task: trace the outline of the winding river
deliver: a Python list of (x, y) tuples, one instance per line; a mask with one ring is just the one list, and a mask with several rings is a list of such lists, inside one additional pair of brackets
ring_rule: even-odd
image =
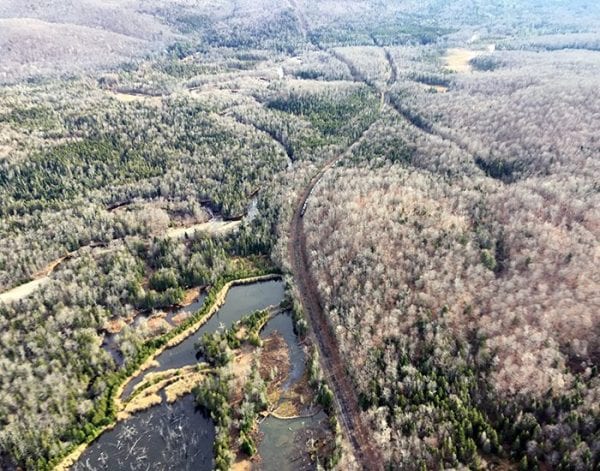
[(271, 306), (278, 306), (284, 298), (284, 283), (280, 280), (272, 280), (246, 285), (234, 286), (229, 290), (224, 304), (204, 325), (182, 342), (172, 348), (166, 350), (156, 358), (158, 365), (145, 370), (144, 374), (132, 379), (124, 389), (122, 396), (125, 400), (148, 373), (180, 368), (197, 362), (201, 359), (196, 353), (195, 345), (204, 333), (211, 333), (221, 329), (227, 329), (244, 316), (257, 310), (261, 310)]
[[(258, 446), (259, 455), (261, 459), (259, 468), (265, 470), (289, 471), (312, 470), (316, 468), (307, 452), (307, 442), (316, 436), (316, 430), (325, 427), (328, 419), (324, 412), (320, 411), (319, 413), (306, 417), (283, 419), (270, 415), (260, 422), (259, 428), (262, 438)], [(281, 387), (285, 391), (292, 387), (305, 374), (306, 360), (305, 355), (294, 332), (292, 317), (286, 313), (281, 313), (270, 320), (260, 334), (263, 339), (276, 331), (284, 338), (288, 348), (291, 368), (288, 378)]]
[[(77, 471), (90, 470), (208, 470), (212, 468), (214, 424), (195, 407), (192, 395), (188, 395), (170, 405), (165, 400), (159, 405), (138, 413), (118, 423), (95, 440), (82, 454), (72, 469)], [(124, 396), (130, 394), (135, 384), (140, 383), (148, 372), (161, 371), (193, 364), (198, 361), (194, 344), (205, 333), (228, 327), (245, 315), (280, 303), (284, 296), (284, 285), (281, 279), (231, 287), (222, 306), (199, 330), (179, 344), (163, 352), (156, 358), (158, 364), (130, 382), (124, 392)]]
[[(82, 454), (72, 468), (74, 471), (129, 470), (133, 471), (152, 470), (212, 470), (213, 448), (215, 429), (212, 421), (195, 406), (193, 395), (188, 394), (170, 405), (165, 399), (165, 394), (161, 391), (162, 403), (138, 413), (118, 423), (95, 440)], [(199, 359), (196, 354), (195, 343), (206, 332), (213, 332), (230, 326), (245, 315), (280, 303), (284, 296), (284, 286), (281, 279), (231, 287), (222, 307), (197, 331), (181, 343), (163, 352), (156, 359), (159, 363), (132, 380), (125, 390), (123, 396), (131, 394), (133, 387), (141, 382), (147, 373), (178, 368), (197, 363)], [(281, 471), (315, 469), (307, 452), (307, 443), (328, 419), (322, 411), (310, 417), (280, 419), (270, 415), (259, 424), (262, 437), (259, 445), (260, 469)], [(282, 336), (287, 344), (291, 367), (288, 377), (282, 386), (283, 391), (291, 388), (305, 373), (305, 355), (295, 335), (291, 315), (281, 312), (269, 320), (260, 334), (263, 339), (276, 332)]]

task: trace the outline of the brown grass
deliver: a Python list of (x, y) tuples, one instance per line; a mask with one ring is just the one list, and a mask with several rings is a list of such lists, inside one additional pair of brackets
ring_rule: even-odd
[(191, 316), (191, 313), (187, 312), (183, 312), (176, 315), (172, 318), (172, 323), (176, 326), (178, 326), (185, 321)]
[(216, 235), (225, 234), (237, 229), (241, 223), (241, 221), (215, 221), (210, 221), (186, 227), (177, 227), (169, 229), (166, 234), (166, 237), (183, 239), (186, 235), (191, 236), (196, 232), (205, 232), (212, 235)]
[(244, 395), (242, 391), (245, 383), (250, 373), (253, 359), (255, 353), (255, 349), (249, 345), (243, 345), (229, 366), (229, 370), (233, 377), (232, 388), (232, 403), (240, 403)]
[(176, 381), (165, 387), (166, 399), (168, 403), (172, 403), (179, 398), (193, 391), (193, 388), (198, 385), (206, 373), (197, 370), (180, 376)]
[[(290, 366), (289, 352), (284, 338), (279, 333), (274, 333), (264, 340), (263, 348), (261, 350), (259, 359), (260, 365), (259, 372), (262, 378), (268, 381), (267, 394), (270, 404), (277, 404), (282, 394), (281, 386), (289, 376)], [(271, 374), (275, 374), (272, 379)]]
[(134, 413), (144, 410), (161, 403), (162, 399), (159, 393), (164, 389), (167, 402), (172, 403), (179, 398), (191, 392), (196, 385), (200, 382), (206, 373), (206, 369), (199, 369), (198, 365), (188, 365), (186, 367), (148, 374), (145, 381), (137, 386), (129, 400), (123, 405), (117, 415), (117, 420), (125, 420)]
[(252, 463), (250, 460), (246, 459), (242, 459), (238, 458), (233, 464), (231, 468), (232, 471), (250, 471), (252, 468)]
[(116, 334), (120, 332), (127, 325), (125, 321), (122, 319), (114, 319), (107, 321), (104, 325), (104, 330), (110, 334)]
[[(41, 270), (34, 274), (32, 278), (37, 279), (47, 276), (67, 258), (67, 256), (63, 256), (51, 262), (45, 267)], [(75, 252), (71, 252), (69, 255), (70, 256), (76, 253)]]
[(444, 57), (444, 63), (446, 67), (458, 73), (468, 73), (472, 71), (472, 68), (470, 64), (470, 60), (480, 55), (481, 51), (476, 51), (460, 48), (455, 48), (453, 49), (449, 49)]
[[(152, 391), (149, 390), (146, 394), (139, 395), (133, 400), (126, 404), (125, 408), (117, 414), (117, 420), (125, 420), (133, 414), (147, 409), (153, 406), (160, 404), (162, 400), (157, 390), (156, 392), (153, 387)], [(155, 389), (159, 389), (158, 387)]]
[(172, 328), (169, 324), (164, 318), (164, 313), (160, 316), (156, 316), (152, 317), (148, 320), (147, 324), (151, 338), (157, 336), (168, 331)]
[(179, 304), (183, 307), (189, 306), (189, 305), (194, 303), (197, 300), (199, 292), (199, 287), (195, 287), (189, 289), (185, 291), (183, 301)]
[(314, 402), (314, 390), (309, 384), (307, 371), (304, 376), (297, 382), (293, 386), (290, 390), (284, 392), (281, 396), (281, 403), (272, 413), (275, 417), (284, 419), (295, 418), (308, 415), (312, 415), (313, 411), (308, 409)]

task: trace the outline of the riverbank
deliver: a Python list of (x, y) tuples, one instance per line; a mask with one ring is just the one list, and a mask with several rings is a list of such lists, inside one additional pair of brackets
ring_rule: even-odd
[(272, 280), (279, 279), (281, 275), (273, 274), (258, 276), (249, 278), (234, 280), (226, 283), (214, 296), (214, 300), (210, 300), (210, 293), (204, 305), (207, 305), (208, 311), (198, 319), (169, 340), (163, 345), (155, 350), (123, 384), (118, 388), (116, 393), (117, 403), (121, 403), (121, 397), (126, 386), (132, 380), (154, 365), (157, 357), (166, 350), (175, 346), (182, 342), (199, 329), (209, 320), (224, 303), (228, 292), (233, 286), (237, 286)]

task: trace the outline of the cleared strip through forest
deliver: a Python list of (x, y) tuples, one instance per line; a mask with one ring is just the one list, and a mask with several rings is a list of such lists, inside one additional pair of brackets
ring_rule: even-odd
[[(336, 403), (344, 430), (354, 450), (356, 459), (364, 469), (375, 470), (384, 469), (384, 462), (379, 450), (372, 445), (369, 428), (363, 423), (355, 391), (349, 374), (340, 355), (336, 336), (328, 319), (321, 300), (316, 281), (310, 269), (307, 250), (303, 216), (313, 190), (327, 171), (352, 152), (355, 147), (360, 144), (376, 121), (345, 151), (326, 162), (311, 180), (297, 200), (290, 227), (289, 251), (293, 273), (303, 307), (308, 316), (312, 333), (322, 355), (322, 365), (328, 381), (335, 393)], [(398, 70), (389, 51), (383, 48), (390, 67), (390, 74), (385, 87), (378, 86), (363, 75), (350, 60), (336, 51), (319, 46), (320, 50), (324, 50), (347, 65), (355, 81), (364, 83), (382, 94), (385, 101), (408, 122), (428, 134), (435, 135), (456, 145), (464, 151), (471, 154), (465, 146), (436, 132), (427, 123), (423, 123), (409, 111), (404, 109), (390, 94), (389, 87), (395, 83), (398, 77)]]
[[(447, 135), (435, 130), (431, 123), (426, 120), (421, 116), (409, 109), (405, 107), (387, 90), (382, 90), (373, 83), (364, 81), (367, 84), (376, 88), (385, 95), (386, 101), (391, 107), (395, 111), (410, 124), (427, 134), (438, 137), (443, 140), (448, 141), (470, 156), (475, 157), (473, 152), (469, 149), (467, 145)], [(380, 46), (384, 51), (385, 55), (390, 67), (390, 75), (387, 82), (388, 89), (398, 80), (398, 69), (391, 53), (387, 48)], [(374, 37), (374, 41), (377, 45), (377, 42)]]
[(0, 293), (0, 302), (9, 303), (18, 301), (25, 298), (50, 281), (50, 276), (63, 262), (76, 256), (82, 249), (91, 248), (106, 247), (106, 244), (102, 243), (91, 243), (56, 259), (47, 264), (45, 267), (33, 275), (31, 281), (21, 284)]
[(237, 123), (253, 129), (257, 132), (264, 135), (270, 139), (285, 152), (288, 160), (288, 164), (290, 165), (297, 159), (295, 158), (292, 146), (273, 130), (269, 129), (265, 126), (253, 123), (249, 120), (243, 118), (243, 116), (239, 116), (234, 113), (226, 115)]
[(321, 353), (322, 365), (327, 380), (333, 389), (342, 425), (358, 460), (364, 469), (376, 470), (384, 468), (382, 459), (378, 450), (373, 447), (367, 426), (363, 423), (354, 387), (340, 355), (336, 337), (324, 311), (315, 280), (311, 272), (307, 254), (303, 215), (308, 199), (316, 185), (327, 171), (352, 152), (354, 148), (360, 144), (369, 131), (377, 121), (375, 121), (346, 151), (326, 162), (305, 188), (296, 203), (290, 229), (289, 251), (293, 273), (304, 310), (308, 317), (312, 332)]
[(389, 87), (393, 85), (397, 81), (398, 77), (398, 70), (397, 66), (389, 49), (385, 47), (383, 43), (381, 43), (374, 34), (370, 34), (371, 38), (374, 44), (382, 49), (383, 49), (386, 59), (390, 68), (390, 74), (387, 81), (387, 86)]
[[(304, 311), (307, 315), (311, 333), (321, 354), (321, 364), (328, 383), (333, 389), (336, 406), (342, 427), (353, 449), (355, 457), (363, 469), (376, 470), (384, 469), (384, 463), (379, 450), (373, 447), (368, 427), (363, 423), (357, 398), (352, 382), (341, 358), (335, 335), (324, 311), (315, 280), (311, 273), (307, 254), (303, 215), (306, 209), (310, 195), (325, 173), (353, 151), (361, 142), (378, 120), (375, 120), (344, 152), (328, 160), (312, 178), (297, 201), (290, 225), (290, 234), (288, 250), (295, 282), (300, 294), (300, 298)], [(302, 28), (312, 44), (347, 65), (354, 81), (367, 83), (368, 86), (373, 87), (351, 61), (330, 48), (326, 48), (314, 40), (311, 34), (311, 28), (303, 12), (293, 0), (289, 2), (298, 18), (301, 19)], [(382, 102), (386, 101), (387, 91), (382, 91)]]

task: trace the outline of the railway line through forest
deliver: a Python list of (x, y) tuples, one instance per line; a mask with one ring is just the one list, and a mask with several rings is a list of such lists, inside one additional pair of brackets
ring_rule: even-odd
[[(308, 256), (304, 223), (304, 216), (314, 190), (325, 174), (348, 155), (360, 144), (373, 126), (379, 120), (375, 120), (348, 149), (327, 161), (313, 177), (306, 186), (296, 202), (290, 227), (290, 236), (288, 250), (295, 282), (300, 294), (300, 299), (311, 326), (311, 331), (322, 357), (321, 364), (325, 373), (325, 378), (333, 389), (337, 409), (345, 433), (353, 449), (355, 457), (363, 469), (376, 470), (384, 469), (384, 461), (378, 448), (374, 446), (369, 428), (363, 422), (357, 396), (349, 374), (341, 357), (337, 338), (329, 321), (314, 277), (311, 271)], [(381, 102), (380, 113), (388, 105), (412, 126), (426, 133), (450, 142), (467, 152), (464, 145), (439, 134), (413, 116), (396, 101), (389, 90), (397, 81), (400, 74), (390, 50), (373, 38), (375, 45), (382, 49), (389, 66), (389, 76), (383, 85), (367, 78), (351, 60), (339, 52), (315, 42), (310, 38), (314, 45), (347, 66), (355, 82), (362, 83), (381, 94)], [(302, 12), (296, 11), (298, 18), (302, 18), (303, 36), (310, 36), (310, 29)], [(289, 2), (297, 10), (295, 2)]]
[[(322, 357), (321, 364), (328, 382), (333, 389), (337, 408), (344, 431), (353, 449), (355, 457), (363, 469), (376, 470), (384, 469), (385, 465), (379, 449), (375, 447), (369, 429), (363, 422), (357, 396), (349, 374), (341, 357), (337, 339), (325, 311), (318, 289), (316, 281), (311, 271), (307, 251), (304, 218), (313, 191), (326, 173), (349, 154), (360, 144), (373, 126), (379, 120), (375, 120), (347, 150), (327, 161), (313, 177), (297, 200), (290, 227), (289, 253), (295, 282), (300, 294), (300, 299), (311, 326), (311, 330)], [(465, 151), (464, 146), (435, 132), (427, 126), (415, 121), (414, 117), (395, 101), (389, 89), (397, 82), (399, 74), (397, 66), (390, 51), (376, 42), (376, 45), (382, 49), (389, 65), (389, 75), (384, 84), (379, 84), (367, 78), (352, 61), (339, 52), (317, 43), (316, 46), (347, 66), (355, 82), (362, 83), (381, 94), (381, 111), (388, 105), (412, 126), (426, 133), (448, 141)]]
[(363, 469), (378, 470), (385, 468), (378, 449), (373, 446), (368, 427), (364, 423), (361, 417), (360, 409), (352, 381), (341, 357), (335, 334), (327, 318), (309, 262), (306, 247), (306, 238), (304, 228), (304, 216), (309, 197), (326, 172), (348, 155), (360, 144), (371, 128), (378, 121), (374, 121), (346, 151), (332, 158), (323, 165), (310, 181), (296, 202), (290, 228), (289, 253), (294, 277), (303, 307), (308, 319), (315, 342), (321, 354), (321, 364), (328, 384), (332, 387), (342, 427), (353, 449), (355, 457)]
[[(311, 327), (311, 332), (322, 355), (321, 365), (325, 373), (325, 378), (333, 389), (337, 409), (345, 433), (353, 449), (355, 457), (363, 469), (380, 470), (386, 468), (379, 449), (375, 447), (369, 429), (363, 422), (357, 396), (349, 374), (341, 357), (337, 339), (325, 311), (318, 289), (316, 281), (310, 269), (304, 224), (304, 216), (312, 193), (325, 174), (329, 170), (351, 153), (354, 148), (360, 144), (373, 126), (379, 120), (375, 120), (346, 151), (328, 160), (311, 179), (297, 200), (290, 226), (289, 253), (294, 279), (300, 294), (300, 299)], [(389, 76), (383, 85), (369, 79), (351, 60), (335, 49), (326, 47), (314, 40), (310, 33), (310, 27), (304, 14), (298, 7), (294, 0), (289, 1), (301, 25), (302, 35), (321, 51), (326, 53), (347, 66), (354, 82), (363, 83), (373, 90), (381, 94), (380, 112), (388, 106), (410, 125), (427, 134), (432, 135), (455, 145), (472, 156), (464, 144), (433, 130), (429, 124), (403, 107), (390, 92), (393, 85), (398, 81), (399, 71), (391, 51), (373, 37), (374, 44), (382, 49), (389, 67)]]
[[(290, 226), (290, 234), (288, 250), (294, 279), (300, 295), (300, 300), (311, 328), (310, 332), (321, 355), (321, 366), (328, 384), (333, 389), (336, 408), (344, 433), (352, 447), (355, 459), (363, 469), (374, 470), (383, 470), (385, 466), (380, 451), (373, 443), (369, 428), (363, 421), (354, 385), (340, 353), (338, 342), (332, 327), (327, 317), (318, 289), (316, 281), (311, 271), (308, 257), (304, 224), (304, 216), (308, 206), (310, 197), (318, 184), (326, 173), (355, 149), (378, 121), (376, 118), (346, 150), (326, 161), (308, 183), (296, 201)], [(365, 83), (371, 88), (381, 93), (380, 113), (388, 100), (388, 87), (397, 80), (397, 70), (395, 65), (391, 62), (390, 75), (385, 89), (381, 90), (368, 80), (352, 62), (341, 54), (314, 41), (310, 33), (310, 26), (303, 12), (293, 0), (288, 1), (298, 19), (301, 34), (319, 49), (335, 58), (347, 66), (355, 82)], [(391, 61), (391, 55), (386, 50), (386, 57)]]
[[(357, 396), (349, 374), (341, 357), (337, 339), (326, 313), (315, 279), (311, 271), (306, 244), (304, 217), (312, 193), (325, 174), (329, 170), (351, 153), (354, 148), (360, 144), (373, 126), (379, 120), (375, 120), (346, 151), (328, 160), (313, 177), (306, 186), (296, 202), (290, 226), (289, 253), (294, 279), (300, 295), (300, 299), (311, 327), (311, 333), (315, 340), (322, 357), (321, 364), (328, 382), (333, 389), (338, 413), (345, 433), (353, 449), (355, 457), (363, 469), (376, 470), (385, 469), (384, 461), (379, 449), (375, 447), (369, 429), (363, 422)], [(464, 151), (468, 152), (464, 145), (440, 134), (417, 120), (395, 100), (390, 92), (391, 87), (397, 82), (399, 74), (397, 66), (390, 51), (381, 45), (389, 65), (389, 75), (384, 85), (380, 85), (366, 78), (362, 72), (346, 57), (337, 51), (315, 44), (320, 49), (345, 64), (348, 68), (355, 82), (364, 83), (373, 90), (381, 93), (382, 101), (381, 112), (387, 104), (412, 126), (427, 134), (434, 135), (455, 145)]]

